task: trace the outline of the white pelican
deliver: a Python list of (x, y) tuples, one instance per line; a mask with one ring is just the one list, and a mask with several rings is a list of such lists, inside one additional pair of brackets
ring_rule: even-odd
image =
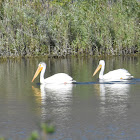
[(35, 74), (32, 80), (33, 83), (34, 80), (38, 75), (40, 72), (40, 83), (43, 84), (65, 84), (69, 83), (67, 84), (72, 83), (77, 81), (74, 81), (72, 77), (71, 78), (68, 74), (62, 73), (54, 74), (54, 75), (49, 77), (45, 79), (44, 80), (44, 76), (46, 68), (46, 64), (44, 62), (40, 62), (38, 66), (38, 69), (37, 69)]
[(99, 74), (99, 79), (108, 80), (123, 80), (121, 79), (126, 80), (134, 78), (127, 70), (123, 69), (119, 69), (111, 71), (106, 74), (103, 75), (105, 67), (105, 61), (104, 60), (100, 60), (99, 63), (99, 64), (94, 73), (93, 72), (93, 76), (101, 69), (100, 73)]

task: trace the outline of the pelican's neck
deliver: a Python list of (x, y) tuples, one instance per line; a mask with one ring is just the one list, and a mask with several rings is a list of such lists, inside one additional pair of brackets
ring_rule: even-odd
[(44, 83), (44, 79), (45, 81), (44, 76), (45, 72), (46, 68), (47, 67), (43, 67), (43, 68), (40, 74), (40, 83)]
[(104, 70), (105, 68), (105, 64), (102, 64), (101, 70), (99, 74), (99, 79), (103, 79)]

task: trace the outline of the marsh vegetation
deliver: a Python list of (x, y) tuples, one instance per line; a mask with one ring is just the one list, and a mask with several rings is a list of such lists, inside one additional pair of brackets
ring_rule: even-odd
[(0, 0), (0, 57), (9, 56), (30, 56), (47, 55), (60, 56), (83, 54), (98, 55), (102, 54), (115, 55), (139, 53), (140, 48), (139, 35), (140, 35), (139, 28), (139, 1), (135, 0), (117, 0), (119, 1), (113, 0), (76, 0), (64, 0), (60, 1), (54, 0), (32, 0), (28, 1), (24, 0), (19, 1), (11, 0)]

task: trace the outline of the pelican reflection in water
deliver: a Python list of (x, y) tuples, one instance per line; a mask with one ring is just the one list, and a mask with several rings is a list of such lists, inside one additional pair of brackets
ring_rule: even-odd
[(99, 79), (108, 80), (114, 81), (115, 80), (128, 80), (133, 78), (133, 77), (127, 70), (123, 69), (119, 69), (111, 71), (105, 74), (104, 73), (105, 65), (105, 61), (104, 60), (100, 60), (99, 63), (99, 64), (94, 73), (93, 72), (93, 77), (101, 68), (101, 70), (99, 74)]
[(33, 83), (34, 80), (38, 75), (40, 72), (40, 83), (43, 84), (68, 84), (76, 82), (72, 77), (65, 73), (61, 73), (55, 74), (45, 79), (44, 80), (44, 76), (46, 68), (46, 64), (44, 62), (40, 62), (38, 66), (38, 69), (37, 69), (35, 74), (32, 80)]
[(100, 114), (107, 117), (111, 114), (109, 113), (113, 113), (112, 116), (114, 116), (114, 121), (116, 117), (117, 119), (122, 119), (119, 117), (124, 116), (125, 118), (126, 112), (127, 108), (128, 110), (129, 104), (129, 97), (130, 87), (131, 83), (119, 82), (105, 83), (104, 80), (99, 80), (99, 84), (95, 84), (94, 87), (95, 87), (97, 92), (100, 99)]
[(72, 102), (72, 96), (73, 84), (49, 84), (49, 86), (44, 85), (46, 84), (41, 84), (40, 87), (40, 89), (35, 87), (32, 87), (32, 89), (36, 98), (36, 102), (37, 100), (40, 105), (38, 106), (41, 106), (41, 115), (43, 120), (46, 120), (46, 118), (49, 118), (53, 116), (54, 119), (56, 116), (56, 120), (58, 119), (64, 123), (65, 125), (65, 119), (68, 119), (71, 112), (69, 106)]

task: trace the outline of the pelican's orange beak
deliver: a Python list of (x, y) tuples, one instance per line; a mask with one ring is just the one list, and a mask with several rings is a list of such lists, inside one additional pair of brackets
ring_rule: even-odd
[(95, 71), (94, 70), (93, 76), (101, 69), (102, 65), (98, 65), (98, 66)]
[(36, 71), (32, 80), (33, 83), (34, 80), (42, 70), (44, 68), (40, 65), (39, 65), (37, 70)]

